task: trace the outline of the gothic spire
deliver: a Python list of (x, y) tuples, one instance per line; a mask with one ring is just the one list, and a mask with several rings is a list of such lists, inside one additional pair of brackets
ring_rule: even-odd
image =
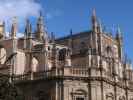
[(25, 34), (25, 36), (28, 37), (31, 35), (32, 31), (32, 26), (28, 18), (26, 21)]
[(36, 38), (39, 40), (43, 40), (45, 32), (44, 31), (44, 23), (43, 19), (42, 12), (40, 12), (40, 15), (37, 21), (37, 29)]
[(121, 31), (120, 27), (118, 25), (117, 32), (120, 36), (122, 32)]
[(118, 39), (122, 39), (122, 33), (120, 27), (117, 28), (116, 38)]
[(11, 28), (11, 37), (14, 38), (16, 37), (17, 29), (17, 18), (15, 17), (14, 16), (13, 21)]
[(92, 28), (93, 32), (97, 32), (97, 23), (98, 25), (97, 20), (96, 13), (95, 9), (93, 9), (92, 14), (92, 20), (91, 18), (92, 22)]
[(92, 16), (94, 19), (95, 21), (96, 19), (96, 12), (95, 7), (92, 12)]
[(69, 34), (70, 38), (69, 36), (68, 44), (71, 49), (73, 48), (73, 32), (71, 28), (70, 32), (70, 36)]
[(98, 29), (99, 33), (103, 33), (103, 30), (102, 25), (100, 19), (98, 22)]
[(37, 26), (37, 32), (42, 33), (44, 32), (43, 19), (42, 12), (40, 12), (40, 15), (38, 19)]
[(52, 31), (51, 33), (51, 42), (54, 43), (55, 43), (55, 35)]
[(118, 49), (119, 57), (122, 61), (123, 53), (123, 46), (122, 33), (120, 29), (120, 27), (117, 28), (116, 39), (118, 43)]
[(73, 34), (73, 30), (71, 28), (70, 30), (70, 36), (74, 35)]

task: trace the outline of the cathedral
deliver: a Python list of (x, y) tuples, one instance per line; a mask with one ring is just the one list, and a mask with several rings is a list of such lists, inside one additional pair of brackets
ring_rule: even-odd
[(5, 23), (0, 23), (0, 73), (4, 75), (10, 75), (9, 81), (17, 86), (17, 87), (22, 93), (24, 97), (24, 100), (133, 100), (133, 71), (131, 62), (127, 58), (124, 54), (123, 47), (123, 37), (120, 28), (117, 29), (115, 37), (108, 32), (105, 32), (102, 25), (98, 19), (95, 10), (92, 10), (91, 23), (92, 26), (91, 30), (77, 33), (70, 32), (68, 36), (57, 38), (52, 32), (50, 37), (45, 28), (44, 18), (41, 13), (37, 20), (35, 32), (32, 31), (32, 26), (30, 20), (27, 19), (26, 23), (25, 28), (24, 36), (19, 38), (16, 36), (17, 32), (17, 21), (13, 20), (9, 37), (6, 36)]

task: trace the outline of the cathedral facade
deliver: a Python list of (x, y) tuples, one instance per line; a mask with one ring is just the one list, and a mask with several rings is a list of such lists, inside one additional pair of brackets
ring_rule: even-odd
[(117, 29), (116, 36), (112, 36), (110, 33), (102, 31), (104, 30), (96, 15), (94, 10), (91, 18), (92, 24), (92, 30), (78, 33), (75, 34), (71, 31), (69, 36), (64, 37), (60, 38), (55, 38), (54, 34), (51, 34), (50, 39), (45, 29), (44, 20), (41, 13), (37, 21), (36, 30), (35, 32), (32, 32), (32, 26), (29, 20), (26, 21), (26, 25), (24, 35), (21, 39), (16, 37), (17, 31), (17, 24), (14, 19), (11, 29), (10, 37), (6, 37), (5, 32), (5, 23), (0, 23), (0, 73), (2, 74), (9, 75), (10, 77), (9, 81), (15, 84), (22, 93), (25, 99), (26, 100), (133, 100), (133, 71), (131, 63), (123, 53), (123, 37), (119, 28)]

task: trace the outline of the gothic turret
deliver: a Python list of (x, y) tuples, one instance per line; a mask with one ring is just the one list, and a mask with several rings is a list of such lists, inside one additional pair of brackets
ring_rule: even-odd
[(25, 37), (28, 38), (30, 36), (31, 36), (32, 31), (32, 27), (30, 22), (28, 18), (26, 21), (25, 33)]
[(92, 47), (95, 52), (93, 53), (97, 54), (98, 52), (98, 42), (97, 44), (98, 37), (98, 33), (97, 35), (98, 31), (98, 24), (96, 14), (95, 9), (93, 9), (92, 14), (92, 39), (93, 47)]
[(53, 42), (52, 46), (53, 44), (52, 53), (52, 58), (51, 56), (52, 62), (52, 68), (56, 68), (57, 66), (57, 54), (56, 49), (55, 36), (53, 32), (51, 34), (52, 44)]
[(98, 20), (98, 24), (97, 29), (98, 29), (98, 33), (103, 33), (103, 30), (102, 25), (100, 20)]
[(32, 48), (32, 27), (30, 22), (28, 18), (26, 21), (25, 33), (24, 36), (24, 49), (26, 49), (31, 50)]
[(40, 11), (40, 15), (37, 22), (37, 28), (36, 33), (37, 31), (36, 35), (36, 39), (41, 41), (45, 39), (46, 39), (46, 33), (44, 29), (44, 23), (42, 13)]
[(123, 52), (122, 47), (122, 34), (120, 28), (118, 27), (116, 35), (116, 39), (118, 44), (118, 48), (119, 58), (122, 59), (122, 52), (123, 54), (122, 50)]
[[(17, 48), (18, 42), (16, 37), (17, 31), (17, 21), (15, 16), (13, 19), (13, 20), (11, 28), (11, 35), (12, 49), (12, 54), (17, 53), (17, 52), (18, 46)], [(13, 57), (11, 62), (12, 64), (11, 71), (10, 75), (11, 73), (11, 75), (16, 73), (16, 69), (15, 69), (17, 66), (16, 62), (17, 64), (17, 55)]]
[(98, 24), (97, 21), (96, 13), (95, 9), (93, 9), (92, 16), (91, 21), (92, 19), (92, 28), (93, 32), (96, 32), (97, 34), (97, 28)]
[(103, 39), (103, 28), (100, 20), (98, 20), (98, 34), (99, 32), (98, 37), (99, 40), (98, 45), (98, 50), (100, 51), (98, 51), (100, 55), (102, 55), (103, 49), (103, 44), (102, 39), (103, 41), (102, 37)]
[(16, 38), (17, 28), (16, 16), (15, 18), (14, 16), (13, 22), (11, 28), (11, 38)]

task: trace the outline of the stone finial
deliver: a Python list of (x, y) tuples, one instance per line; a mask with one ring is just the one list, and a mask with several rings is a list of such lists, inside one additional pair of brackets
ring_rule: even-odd
[(40, 15), (37, 22), (37, 32), (39, 33), (43, 33), (44, 32), (44, 28), (43, 19), (42, 12), (40, 12)]
[(14, 38), (16, 37), (17, 29), (17, 17), (15, 17), (14, 16), (13, 21), (11, 28), (11, 37)]
[(36, 39), (42, 41), (45, 39), (46, 41), (47, 36), (47, 32), (43, 29), (45, 29), (44, 26), (44, 20), (42, 14), (42, 12), (40, 12), (40, 15), (37, 21), (37, 26), (36, 35)]
[(102, 24), (100, 20), (98, 20), (98, 27), (99, 33), (103, 33), (103, 29)]
[(55, 35), (52, 31), (51, 33), (51, 42), (54, 43), (55, 43)]

